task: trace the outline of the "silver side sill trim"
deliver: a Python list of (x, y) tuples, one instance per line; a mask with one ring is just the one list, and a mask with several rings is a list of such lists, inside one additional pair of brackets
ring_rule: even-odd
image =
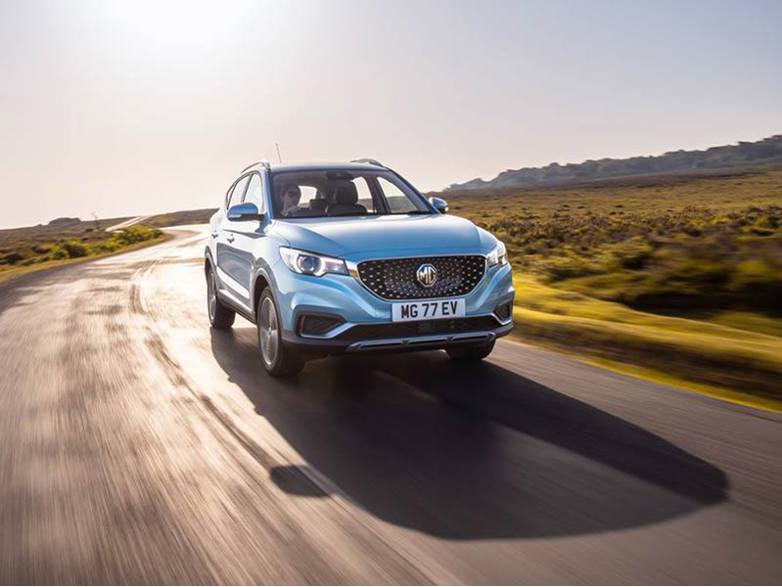
[(228, 299), (232, 303), (239, 308), (244, 310), (248, 315), (253, 315), (252, 309), (248, 307), (227, 288), (219, 288), (219, 296)]

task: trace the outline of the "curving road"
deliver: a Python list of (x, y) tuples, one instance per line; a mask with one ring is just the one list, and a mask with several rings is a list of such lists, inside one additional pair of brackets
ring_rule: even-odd
[(285, 382), (266, 377), (256, 355), (254, 326), (238, 318), (233, 332), (211, 332), (206, 321), (202, 269), (203, 229), (178, 229), (176, 239), (155, 248), (22, 277), (0, 288), (0, 583), (41, 583), (779, 583), (782, 579), (782, 418), (601, 370), (534, 347), (503, 340), (485, 365), (457, 368), (442, 353), (338, 358), (311, 362), (297, 379)]

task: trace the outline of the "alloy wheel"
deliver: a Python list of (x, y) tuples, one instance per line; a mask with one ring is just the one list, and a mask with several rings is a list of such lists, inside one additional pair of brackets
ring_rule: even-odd
[(263, 359), (267, 366), (272, 366), (277, 358), (279, 341), (278, 325), (275, 307), (271, 298), (267, 297), (263, 299), (260, 312), (260, 326), (259, 330), (260, 336), (260, 345)]
[(208, 312), (210, 321), (214, 321), (216, 312), (217, 300), (217, 289), (213, 272), (210, 271), (209, 275), (209, 279), (207, 280), (208, 298)]

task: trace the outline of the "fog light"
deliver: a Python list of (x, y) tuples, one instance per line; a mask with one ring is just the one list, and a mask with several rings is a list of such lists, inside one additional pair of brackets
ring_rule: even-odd
[(343, 322), (342, 318), (337, 316), (319, 315), (304, 315), (300, 318), (299, 325), (299, 331), (301, 335), (308, 336), (321, 336), (334, 328)]
[(511, 318), (512, 312), (512, 302), (508, 301), (501, 304), (496, 307), (494, 311), (495, 315), (503, 322)]

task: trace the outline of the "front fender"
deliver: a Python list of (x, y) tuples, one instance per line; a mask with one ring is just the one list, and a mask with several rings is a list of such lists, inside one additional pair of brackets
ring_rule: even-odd
[(257, 259), (255, 265), (253, 273), (253, 277), (250, 290), (250, 298), (252, 301), (252, 311), (254, 316), (256, 313), (258, 300), (264, 287), (261, 281), (268, 283), (275, 295), (277, 290), (277, 283), (270, 265), (265, 259)]

